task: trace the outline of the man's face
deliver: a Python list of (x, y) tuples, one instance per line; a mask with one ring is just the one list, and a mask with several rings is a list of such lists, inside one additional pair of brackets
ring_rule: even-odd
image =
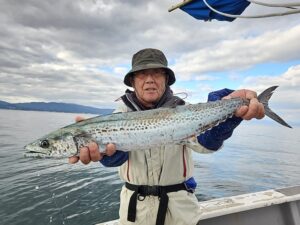
[(166, 72), (163, 68), (160, 68), (156, 69), (147, 69), (135, 72), (133, 78), (132, 86), (135, 89), (136, 95), (138, 99), (144, 106), (148, 107), (152, 107), (161, 98), (165, 91), (166, 85)]

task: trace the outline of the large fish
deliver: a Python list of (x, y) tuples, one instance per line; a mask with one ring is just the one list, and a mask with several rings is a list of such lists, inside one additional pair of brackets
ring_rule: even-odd
[[(25, 146), (25, 157), (68, 157), (78, 155), (81, 147), (86, 146), (89, 142), (94, 141), (103, 149), (107, 143), (115, 143), (117, 150), (130, 151), (148, 149), (152, 147), (168, 144), (183, 144), (188, 143), (189, 138), (204, 132), (233, 116), (236, 110), (243, 105), (249, 105), (249, 101), (241, 98), (231, 98), (233, 99), (221, 100), (213, 102), (186, 105), (173, 108), (161, 108), (152, 110), (133, 112), (119, 113), (103, 116), (99, 116), (69, 125), (53, 132)], [(266, 115), (284, 126), (290, 127), (286, 122), (273, 112), (268, 106), (268, 102), (277, 86), (274, 86), (267, 89), (258, 96), (258, 100), (264, 105)]]

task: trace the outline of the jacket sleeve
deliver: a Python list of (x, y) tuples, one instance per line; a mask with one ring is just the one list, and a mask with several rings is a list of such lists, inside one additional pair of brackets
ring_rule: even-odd
[[(212, 128), (212, 129), (205, 132), (206, 133), (200, 134), (197, 138), (199, 143), (205, 147), (206, 148), (210, 150), (216, 151), (216, 150), (220, 149), (223, 144), (223, 142), (231, 136), (235, 128), (240, 124), (243, 119), (233, 116), (234, 117), (228, 119), (217, 126)], [(227, 89), (223, 89), (221, 90), (209, 93), (208, 97), (208, 101), (214, 101), (219, 100), (233, 92), (233, 90)]]
[(104, 156), (101, 161), (100, 159), (101, 164), (107, 167), (116, 167), (121, 165), (128, 160), (128, 152), (125, 152), (117, 150), (116, 153), (111, 156)]
[[(117, 150), (116, 153), (111, 156), (107, 156), (105, 155), (100, 161), (100, 163), (106, 167), (116, 167), (121, 165), (128, 160), (128, 152), (125, 152)], [(115, 111), (112, 113), (120, 113), (125, 112), (127, 111), (127, 107), (124, 106), (126, 105), (119, 105)]]

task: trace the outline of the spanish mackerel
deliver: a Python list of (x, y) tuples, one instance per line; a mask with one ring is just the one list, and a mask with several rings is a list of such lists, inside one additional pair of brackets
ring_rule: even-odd
[[(243, 105), (249, 105), (249, 100), (238, 98), (232, 98), (211, 102), (186, 105), (173, 108), (162, 108), (144, 111), (121, 113), (95, 117), (63, 127), (25, 146), (25, 157), (52, 157), (56, 158), (67, 157), (78, 155), (81, 147), (86, 146), (89, 142), (94, 141), (100, 146), (100, 149), (105, 149), (105, 145), (113, 142), (118, 150), (125, 151), (143, 150), (158, 146), (169, 144), (182, 144), (187, 143), (189, 138), (200, 134), (233, 116), (236, 110)], [(267, 89), (258, 96), (258, 100), (264, 105), (266, 115), (281, 124), (291, 128), (288, 124), (271, 110), (267, 104), (274, 91), (278, 86), (274, 86)]]

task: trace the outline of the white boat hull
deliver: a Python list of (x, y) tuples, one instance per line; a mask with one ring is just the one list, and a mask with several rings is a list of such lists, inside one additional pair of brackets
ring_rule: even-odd
[[(300, 185), (291, 187), (274, 190), (270, 190), (229, 197), (215, 199), (207, 201), (199, 202), (199, 206), (202, 210), (201, 218), (198, 225), (300, 225)], [(119, 225), (118, 220), (101, 223), (95, 225)]]

